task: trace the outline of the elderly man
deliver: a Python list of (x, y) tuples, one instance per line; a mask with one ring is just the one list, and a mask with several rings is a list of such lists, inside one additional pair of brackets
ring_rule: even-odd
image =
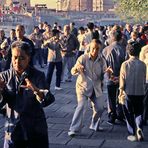
[(70, 27), (69, 25), (65, 25), (64, 28), (64, 34), (61, 38), (62, 51), (63, 65), (62, 80), (63, 82), (65, 69), (66, 65), (67, 67), (67, 79), (64, 81), (69, 82), (73, 81), (72, 80), (71, 70), (75, 63), (76, 59), (76, 53), (79, 47), (79, 43), (76, 37), (74, 36), (76, 35), (71, 34), (70, 31)]
[(140, 43), (134, 41), (134, 42), (129, 43), (127, 46), (127, 50), (129, 54), (130, 58), (123, 63), (121, 67), (120, 74), (120, 88), (119, 86), (120, 91), (119, 98), (119, 102), (124, 105), (123, 109), (126, 120), (128, 132), (129, 134), (130, 135), (126, 138), (130, 141), (136, 141), (136, 140), (140, 141), (144, 140), (143, 129), (142, 119), (143, 109), (143, 101), (145, 92), (146, 72), (146, 65), (141, 61), (138, 58), (141, 48)]
[(78, 76), (76, 84), (76, 88), (77, 100), (78, 104), (74, 114), (70, 128), (70, 130), (68, 133), (69, 136), (74, 136), (81, 130), (83, 121), (84, 114), (86, 110), (88, 98), (92, 101), (91, 102), (93, 110), (92, 120), (91, 122), (90, 129), (97, 131), (97, 130), (101, 130), (103, 129), (99, 127), (100, 125), (100, 120), (103, 110), (103, 105), (102, 90), (101, 86), (103, 78), (104, 73), (106, 69), (106, 63), (104, 59), (102, 57), (99, 51), (101, 47), (101, 42), (98, 40), (93, 39), (90, 45), (90, 50), (89, 54), (85, 54), (79, 57), (75, 65), (72, 69), (71, 71), (73, 75), (77, 75), (78, 73)]
[(104, 48), (102, 52), (106, 60), (108, 68), (109, 66), (111, 70), (112, 68), (112, 71), (108, 76), (107, 86), (108, 96), (107, 104), (108, 108), (108, 119), (107, 123), (113, 125), (111, 124), (115, 124), (115, 120), (118, 119), (122, 120), (123, 118), (122, 111), (119, 105), (118, 104), (118, 109), (117, 106), (117, 96), (116, 98), (118, 91), (119, 85), (119, 81), (118, 81), (120, 70), (121, 64), (125, 61), (126, 51), (123, 47), (120, 42), (122, 38), (122, 34), (121, 31), (113, 30), (110, 35), (111, 39), (111, 44), (108, 46)]
[(30, 59), (31, 53), (30, 46), (25, 42), (17, 41), (12, 44), (11, 48), (12, 52), (12, 67), (6, 71), (0, 73), (0, 88), (1, 92), (0, 101), (0, 108), (5, 105), (6, 109), (6, 114), (7, 120), (5, 126), (5, 135), (4, 148), (33, 148), (40, 147), (48, 148), (48, 140), (47, 125), (44, 112), (42, 107), (45, 105), (49, 95), (49, 91), (46, 89), (45, 74), (29, 66)]
[(25, 36), (25, 27), (22, 25), (17, 25), (16, 28), (16, 36), (18, 41), (20, 41), (27, 42), (30, 46), (31, 56), (30, 65), (33, 66), (33, 57), (35, 53), (35, 50), (33, 42)]

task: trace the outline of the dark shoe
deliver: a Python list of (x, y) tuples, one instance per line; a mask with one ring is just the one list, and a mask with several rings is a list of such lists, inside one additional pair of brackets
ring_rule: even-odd
[(116, 124), (115, 123), (115, 122), (117, 115), (115, 113), (111, 112), (108, 114), (108, 119), (110, 119), (106, 122), (110, 125)]
[(70, 79), (66, 79), (65, 82), (72, 82), (72, 80)]
[(125, 119), (120, 117), (115, 118), (118, 119), (116, 120), (122, 123), (126, 123)]
[(39, 66), (42, 68), (44, 68), (44, 66), (42, 65)]
[(106, 122), (110, 125), (114, 125), (115, 123), (115, 121), (113, 120), (109, 120)]

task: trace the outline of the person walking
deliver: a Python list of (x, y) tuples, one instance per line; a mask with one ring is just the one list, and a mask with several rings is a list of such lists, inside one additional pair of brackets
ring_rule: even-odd
[(117, 96), (119, 85), (119, 77), (121, 64), (125, 61), (126, 51), (123, 47), (120, 42), (122, 38), (122, 34), (121, 31), (115, 30), (113, 31), (112, 31), (110, 35), (111, 39), (111, 44), (103, 49), (102, 53), (105, 58), (107, 63), (107, 67), (110, 68), (110, 72), (111, 72), (108, 76), (107, 86), (108, 96), (107, 102), (108, 110), (108, 119), (107, 123), (113, 125), (111, 124), (115, 124), (115, 121), (117, 118), (121, 120), (123, 119), (122, 114), (122, 112), (118, 104), (118, 111), (117, 108)]
[(120, 74), (120, 84), (119, 88), (120, 92), (118, 97), (119, 99), (119, 103), (120, 103), (125, 106), (123, 106), (123, 110), (125, 117), (127, 125), (127, 127), (129, 135), (127, 138), (129, 141), (140, 141), (144, 140), (143, 129), (142, 117), (143, 113), (143, 101), (145, 92), (146, 74), (146, 67), (145, 63), (139, 60), (138, 57), (141, 50), (141, 48), (140, 43), (133, 41), (135, 42), (130, 42), (127, 46), (127, 50), (129, 54), (130, 58), (123, 63), (121, 67)]

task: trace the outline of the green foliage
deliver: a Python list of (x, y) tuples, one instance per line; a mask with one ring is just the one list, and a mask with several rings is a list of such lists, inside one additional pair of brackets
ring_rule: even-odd
[(146, 21), (148, 21), (148, 0), (113, 0), (116, 2), (116, 6), (115, 11), (118, 16), (123, 20), (127, 22), (142, 23)]

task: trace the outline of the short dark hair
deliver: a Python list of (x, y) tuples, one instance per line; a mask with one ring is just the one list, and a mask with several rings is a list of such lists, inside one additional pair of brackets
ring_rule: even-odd
[(93, 42), (97, 44), (102, 45), (101, 41), (98, 39), (92, 39), (91, 44)]
[(36, 29), (40, 29), (39, 28), (38, 26), (34, 26), (34, 30)]
[(15, 32), (16, 30), (15, 29), (11, 29), (10, 31)]
[(82, 27), (79, 27), (80, 32), (81, 31), (85, 31), (84, 27), (80, 26)]
[(93, 28), (94, 30), (94, 23), (90, 22), (87, 24), (87, 27), (92, 30)]
[(11, 47), (12, 51), (15, 47), (16, 48), (23, 51), (29, 56), (31, 56), (31, 49), (30, 45), (26, 42), (20, 41), (16, 41), (12, 43)]
[(139, 54), (141, 50), (141, 44), (136, 41), (135, 41), (128, 43), (128, 44), (126, 48), (128, 53), (132, 56), (139, 56)]
[(56, 29), (53, 29), (52, 31), (52, 35), (55, 36), (60, 33), (60, 31)]
[(76, 24), (73, 22), (70, 23), (74, 26)]
[(96, 29), (92, 34), (92, 39), (98, 39), (99, 41), (99, 33)]
[(111, 32), (111, 37), (116, 41), (120, 41), (122, 38), (122, 32), (118, 30), (115, 30)]
[(144, 26), (142, 30), (144, 34), (148, 29), (148, 26)]

